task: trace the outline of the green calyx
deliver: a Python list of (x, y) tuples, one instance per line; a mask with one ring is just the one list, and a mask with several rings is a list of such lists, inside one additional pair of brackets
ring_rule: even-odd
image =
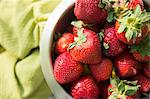
[(143, 56), (150, 56), (150, 35), (146, 36), (139, 44), (133, 45), (131, 47), (131, 51), (134, 52), (138, 52), (142, 55), (141, 56), (145, 57)]
[(109, 49), (109, 44), (104, 42), (103, 41), (103, 45), (106, 50)]
[(110, 89), (108, 89), (111, 94), (108, 98), (109, 99), (126, 99), (127, 96), (131, 96), (135, 94), (139, 89), (139, 87), (141, 86), (137, 85), (137, 81), (133, 81), (121, 80), (116, 76), (117, 77), (110, 78), (110, 82), (112, 86)]
[(85, 40), (87, 40), (85, 35), (83, 33), (83, 28), (79, 29), (78, 28), (77, 35), (79, 36), (75, 37), (74, 38), (74, 42), (70, 44), (68, 49), (71, 49), (77, 45), (81, 45), (83, 43), (87, 41)]
[(125, 34), (125, 36), (128, 42), (132, 39), (133, 39), (133, 40), (137, 38), (135, 37), (140, 37), (142, 36), (142, 32), (141, 29), (143, 25), (149, 25), (150, 19), (150, 12), (142, 11), (140, 5), (137, 5), (136, 9), (132, 11), (133, 10), (130, 10), (126, 11), (121, 19), (118, 19), (118, 21), (120, 25), (120, 27), (119, 27), (117, 32), (120, 33), (122, 33), (123, 31), (127, 32)]
[(69, 45), (68, 50), (71, 49), (77, 45), (81, 45), (83, 43), (87, 41), (85, 40), (87, 40), (85, 35), (83, 33), (83, 26), (90, 26), (87, 24), (85, 24), (81, 21), (75, 21), (71, 22), (72, 25), (76, 27), (77, 27), (77, 37), (74, 37), (74, 42)]
[(99, 34), (98, 32), (98, 36), (100, 40), (101, 41), (102, 41), (104, 37), (104, 30), (102, 30)]
[(80, 20), (78, 21), (72, 21), (71, 24), (72, 25), (78, 28), (79, 29), (80, 29), (87, 26), (88, 27), (92, 26), (92, 24), (88, 24), (82, 23), (84, 22)]
[(109, 23), (113, 21), (116, 21), (114, 20), (118, 18), (118, 16), (122, 15), (128, 10), (129, 10), (127, 6), (128, 6), (129, 0), (121, 0), (123, 1), (117, 0), (100, 0), (99, 5), (97, 5), (101, 8), (105, 8), (103, 9), (107, 10), (108, 13), (107, 20)]

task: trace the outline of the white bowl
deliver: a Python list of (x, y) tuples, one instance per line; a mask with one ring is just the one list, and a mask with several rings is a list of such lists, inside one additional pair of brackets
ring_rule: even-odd
[(66, 25), (64, 24), (69, 24), (69, 21), (67, 21), (72, 19), (73, 8), (75, 0), (65, 0), (61, 2), (51, 14), (47, 22), (44, 30), (42, 36), (40, 44), (40, 50), (41, 60), (40, 58), (41, 63), (42, 71), (44, 75), (45, 79), (53, 94), (56, 99), (72, 99), (72, 97), (66, 92), (65, 91), (57, 82), (54, 77), (53, 72), (52, 53), (51, 55), (52, 49), (53, 37), (54, 33), (63, 31), (64, 30)]
[[(72, 98), (62, 87), (55, 79), (53, 73), (53, 69), (52, 56), (51, 51), (52, 53), (52, 46), (54, 33), (59, 32), (63, 32), (65, 29), (66, 24), (69, 24), (72, 18), (74, 4), (75, 0), (63, 0), (51, 14), (47, 22), (44, 30), (42, 36), (40, 43), (40, 50), (41, 60), (40, 58), (41, 63), (42, 71), (44, 75), (45, 79), (53, 94), (56, 99), (72, 99)], [(144, 0), (148, 5), (149, 6), (148, 9), (150, 9), (150, 0)]]

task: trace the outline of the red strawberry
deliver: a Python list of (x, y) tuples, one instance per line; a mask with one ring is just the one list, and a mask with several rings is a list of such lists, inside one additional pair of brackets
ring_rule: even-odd
[(132, 76), (136, 74), (137, 72), (138, 67), (139, 69), (139, 64), (138, 63), (132, 55), (133, 54), (131, 54), (126, 50), (120, 54), (119, 55), (115, 57), (114, 62), (115, 67), (117, 75), (120, 77), (123, 77), (124, 78)]
[(135, 59), (141, 62), (146, 62), (150, 61), (150, 55), (143, 56), (138, 52), (133, 52), (133, 57), (134, 55)]
[(128, 8), (131, 9), (136, 9), (136, 6), (139, 5), (140, 5), (141, 9), (145, 9), (144, 8), (143, 0), (129, 0)]
[(127, 44), (132, 45), (136, 43), (136, 44), (140, 42), (147, 34), (148, 36), (149, 28), (148, 30), (148, 25), (150, 18), (149, 19), (150, 15), (149, 16), (148, 12), (144, 11), (141, 11), (141, 9), (139, 5), (138, 5), (135, 10), (131, 11), (133, 10), (130, 10), (126, 12), (128, 14), (126, 14), (122, 17), (118, 18), (115, 25), (115, 28), (117, 32), (116, 33), (118, 39)]
[(144, 73), (150, 80), (150, 63), (144, 63), (142, 64), (144, 68)]
[(146, 92), (150, 91), (150, 79), (149, 79), (143, 75), (142, 74), (138, 74), (132, 78), (135, 80), (138, 80), (138, 84), (140, 85), (140, 92)]
[(93, 77), (98, 81), (104, 81), (110, 78), (113, 66), (112, 62), (109, 58), (103, 57), (100, 63), (99, 64), (95, 64), (89, 65), (89, 67), (91, 71)]
[(54, 65), (54, 74), (55, 78), (59, 83), (64, 84), (69, 83), (79, 78), (79, 77), (83, 71), (83, 67), (82, 67), (81, 63), (74, 61), (69, 53), (70, 52), (65, 52), (61, 54), (56, 58)]
[(118, 39), (116, 36), (116, 31), (114, 26), (106, 26), (104, 30), (104, 34), (103, 43), (105, 50), (106, 51), (104, 51), (107, 56), (112, 56), (110, 57), (116, 56), (116, 55), (121, 53), (126, 47), (126, 45), (120, 41)]
[(101, 60), (101, 46), (100, 41), (96, 33), (88, 29), (82, 28), (80, 29), (78, 29), (77, 35), (78, 36), (74, 38), (75, 42), (71, 44), (73, 45), (70, 46), (70, 53), (73, 59), (77, 61), (79, 61), (83, 63), (90, 64), (96, 64), (100, 62)]
[(132, 53), (136, 60), (140, 61), (141, 62), (146, 62), (150, 61), (150, 41), (149, 43), (150, 39), (149, 35), (147, 36), (138, 44), (131, 46), (131, 49)]
[(71, 89), (71, 95), (72, 95), (74, 99), (96, 99), (99, 95), (99, 91), (100, 93), (99, 89), (94, 80), (91, 76), (85, 76), (83, 77), (78, 80), (76, 81), (78, 82), (75, 82)]
[(67, 51), (67, 50), (69, 46), (69, 44), (70, 44), (74, 42), (74, 38), (73, 34), (69, 33), (65, 33), (62, 35), (63, 36), (59, 38), (56, 43), (55, 49), (56, 53), (60, 54)]
[(84, 21), (86, 23), (95, 23), (93, 24), (97, 23), (100, 23), (105, 21), (107, 17), (107, 12), (103, 9), (100, 8), (99, 5), (100, 0), (76, 0), (75, 3), (74, 13), (77, 18), (78, 19)]

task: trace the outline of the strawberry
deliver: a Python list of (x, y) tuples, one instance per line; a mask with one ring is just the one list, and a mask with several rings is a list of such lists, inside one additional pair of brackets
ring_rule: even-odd
[(132, 54), (129, 53), (128, 50), (123, 51), (122, 53), (115, 57), (114, 62), (116, 72), (118, 76), (124, 78), (132, 76), (136, 74), (137, 74), (137, 70), (139, 66), (139, 64), (138, 63), (132, 55)]
[(110, 85), (108, 87), (108, 99), (136, 99), (137, 97), (137, 93), (139, 89), (139, 87), (141, 86), (137, 85), (137, 81), (133, 81), (121, 80), (117, 77), (113, 77), (115, 78), (110, 78)]
[(150, 35), (147, 36), (138, 44), (131, 46), (131, 49), (132, 53), (136, 60), (140, 61), (141, 62), (146, 62), (150, 61), (150, 41), (149, 43), (150, 39)]
[(75, 40), (74, 43), (72, 43), (69, 49), (70, 49), (69, 51), (73, 59), (80, 62), (88, 64), (96, 64), (100, 62), (101, 60), (101, 46), (100, 41), (96, 33), (88, 29), (84, 28), (78, 28), (77, 31), (77, 35), (75, 34), (76, 35), (74, 39)]
[(143, 63), (144, 70), (144, 74), (150, 79), (150, 63)]
[(140, 92), (146, 92), (150, 91), (150, 79), (149, 79), (143, 75), (142, 74), (138, 74), (132, 78), (134, 80), (138, 80), (138, 84), (140, 85)]
[(144, 7), (143, 0), (129, 0), (128, 7), (130, 9), (136, 9), (136, 6), (139, 5), (140, 5), (140, 6), (143, 11)]
[(69, 33), (65, 33), (61, 36), (63, 37), (60, 37), (57, 41), (55, 46), (55, 50), (57, 54), (62, 54), (60, 53), (66, 52), (69, 46), (69, 44), (73, 43), (74, 42), (74, 38), (73, 34)]
[(148, 35), (149, 30), (148, 25), (148, 24), (150, 20), (150, 13), (145, 11), (146, 10), (142, 11), (139, 5), (138, 4), (135, 10), (128, 10), (124, 16), (118, 18), (115, 25), (115, 28), (117, 32), (116, 31), (117, 38), (126, 44), (132, 45), (135, 44), (139, 43), (146, 35)]
[(106, 26), (104, 30), (103, 47), (104, 45), (105, 50), (104, 51), (106, 56), (108, 56), (112, 57), (117, 55), (121, 53), (126, 47), (126, 45), (119, 40), (118, 39), (115, 32), (116, 32), (115, 27), (113, 26)]
[(81, 63), (74, 61), (69, 53), (70, 52), (65, 52), (61, 54), (56, 58), (54, 65), (54, 74), (55, 78), (60, 84), (64, 84), (69, 83), (79, 78), (79, 77), (83, 71), (83, 65), (82, 67)]
[(81, 78), (74, 83), (71, 89), (71, 95), (72, 95), (74, 99), (95, 99), (99, 96), (99, 92), (100, 92), (98, 87), (94, 80), (91, 76), (85, 76)]
[(100, 63), (96, 64), (89, 65), (89, 67), (91, 71), (93, 77), (99, 82), (100, 81), (104, 81), (110, 78), (113, 66), (113, 65), (112, 61), (108, 58), (107, 57), (103, 57)]
[(133, 52), (133, 57), (134, 55), (135, 59), (141, 62), (146, 62), (150, 61), (150, 55), (143, 56), (138, 52)]
[(74, 13), (77, 18), (77, 19), (81, 20), (86, 23), (90, 23), (95, 24), (100, 23), (105, 21), (107, 17), (107, 11), (104, 11), (106, 10), (100, 8), (99, 6), (100, 0), (76, 0), (75, 3)]

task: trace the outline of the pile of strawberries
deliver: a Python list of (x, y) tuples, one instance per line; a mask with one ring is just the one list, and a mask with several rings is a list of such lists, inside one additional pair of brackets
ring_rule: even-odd
[(55, 78), (66, 90), (74, 99), (121, 99), (138, 99), (141, 97), (148, 97), (150, 90), (150, 40), (150, 13), (144, 9), (144, 5), (142, 0), (75, 0), (74, 14), (76, 17), (75, 21), (71, 22), (71, 24), (62, 35), (55, 34), (54, 41), (54, 49), (52, 53), (55, 53), (53, 57), (54, 61), (53, 70)]

